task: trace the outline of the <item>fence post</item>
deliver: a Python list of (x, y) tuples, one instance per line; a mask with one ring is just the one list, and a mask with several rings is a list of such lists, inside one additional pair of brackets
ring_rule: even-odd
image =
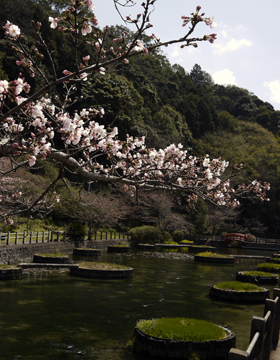
[(37, 244), (39, 241), (39, 231), (37, 231), (36, 242)]
[(272, 341), (275, 344), (277, 344), (279, 339), (280, 323), (280, 289), (278, 288), (274, 288), (273, 295), (273, 299), (274, 299), (276, 303), (275, 312), (274, 325)]
[(22, 244), (25, 244), (25, 229), (23, 233)]
[(253, 316), (252, 322), (251, 324), (251, 328), (250, 343), (253, 338), (256, 332), (259, 332), (260, 334), (260, 343), (259, 348), (258, 348), (254, 350), (258, 352), (256, 353), (260, 354), (259, 358), (263, 360), (263, 351), (264, 341), (265, 319), (263, 318)]
[(228, 355), (228, 360), (243, 360), (248, 359), (248, 355), (246, 351), (240, 350), (235, 348), (231, 348)]
[(9, 245), (10, 237), (10, 232), (8, 232), (7, 235), (7, 240), (6, 244)]
[(31, 230), (30, 234), (30, 238), (29, 243), (32, 243), (32, 239), (33, 233)]
[(265, 338), (264, 347), (263, 358), (267, 360), (269, 360), (272, 346), (272, 341), (274, 326), (274, 318), (276, 305), (275, 301), (270, 299), (266, 299), (265, 306), (265, 313), (264, 317), (265, 317), (267, 323), (266, 326), (266, 334)]

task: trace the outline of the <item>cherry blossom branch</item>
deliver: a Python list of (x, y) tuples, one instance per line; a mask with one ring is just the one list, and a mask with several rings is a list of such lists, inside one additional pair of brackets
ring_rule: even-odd
[[(207, 18), (200, 14), (200, 5), (190, 17), (182, 16), (184, 26), (190, 24), (187, 34), (179, 39), (162, 42), (153, 35), (154, 43), (146, 47), (140, 37), (146, 29), (150, 28), (150, 15), (154, 8), (155, 0), (146, 0), (142, 5), (144, 11), (133, 19), (127, 17), (126, 21), (135, 24), (137, 31), (132, 42), (127, 43), (127, 35), (124, 31), (121, 37), (112, 40), (118, 45), (118, 49), (110, 48), (113, 58), (107, 60), (104, 46), (107, 35), (108, 27), (105, 28), (102, 37), (98, 31), (93, 35), (94, 41), (85, 41), (96, 48), (97, 54), (91, 65), (89, 55), (82, 57), (83, 63), (79, 65), (80, 36), (86, 36), (92, 33), (92, 23), (96, 24), (96, 17), (79, 19), (77, 15), (81, 6), (87, 6), (90, 11), (94, 11), (94, 5), (91, 0), (73, 1), (70, 8), (66, 10), (66, 17), (49, 18), (51, 28), (68, 33), (73, 41), (74, 53), (74, 71), (63, 70), (64, 76), (58, 78), (53, 67), (53, 81), (46, 79), (35, 61), (35, 68), (47, 84), (27, 98), (19, 96), (22, 92), (29, 93), (30, 87), (22, 77), (12, 81), (0, 80), (0, 95), (1, 109), (7, 98), (18, 104), (0, 117), (2, 139), (0, 143), (0, 157), (24, 156), (24, 160), (21, 164), (31, 167), (36, 164), (37, 159), (55, 161), (61, 164), (59, 175), (42, 193), (37, 199), (23, 203), (18, 195), (14, 196), (20, 211), (40, 209), (44, 198), (54, 186), (59, 179), (63, 179), (62, 169), (64, 168), (89, 181), (121, 183), (138, 198), (139, 191), (156, 189), (185, 192), (190, 205), (201, 198), (219, 206), (239, 206), (239, 197), (252, 195), (263, 201), (267, 200), (266, 193), (269, 189), (269, 183), (262, 184), (256, 180), (247, 186), (243, 185), (232, 188), (229, 179), (224, 176), (229, 163), (219, 158), (210, 160), (208, 154), (203, 158), (189, 156), (183, 146), (171, 144), (164, 149), (148, 149), (145, 144), (145, 138), (134, 138), (128, 135), (125, 141), (118, 140), (118, 128), (106, 129), (95, 120), (104, 116), (104, 110), (100, 108), (83, 109), (72, 114), (67, 112), (67, 100), (74, 86), (66, 87), (66, 99), (57, 106), (60, 100), (54, 103), (45, 93), (60, 84), (85, 80), (88, 74), (96, 72), (104, 74), (106, 68), (121, 61), (128, 62), (131, 57), (145, 55), (159, 47), (182, 42), (181, 47), (190, 46), (197, 47), (197, 41), (208, 41), (213, 44), (217, 34), (206, 35), (200, 38), (190, 37), (199, 23), (204, 23), (212, 28), (216, 26), (213, 18)], [(4, 27), (6, 35), (11, 39), (19, 43), (19, 51), (31, 62), (33, 58), (20, 43), (21, 35), (17, 26), (7, 22)], [(54, 67), (53, 59), (40, 33), (40, 24), (36, 29), (41, 44), (47, 52), (50, 61)], [(55, 148), (54, 135), (62, 141), (64, 147), (59, 150)], [(10, 207), (10, 189), (6, 187), (7, 203)], [(118, 0), (114, 0), (115, 6), (123, 4)], [(132, 1), (127, 0), (125, 5), (131, 5)], [(6, 213), (4, 217), (10, 216)], [(11, 214), (15, 214), (12, 209)]]

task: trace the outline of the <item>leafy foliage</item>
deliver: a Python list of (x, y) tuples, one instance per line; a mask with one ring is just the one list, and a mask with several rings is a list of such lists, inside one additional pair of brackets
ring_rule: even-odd
[[(249, 201), (243, 202), (242, 214), (228, 214), (223, 216), (210, 206), (198, 202), (195, 209), (189, 209), (185, 195), (178, 193), (173, 198), (159, 198), (158, 194), (145, 196), (137, 205), (133, 199), (126, 200), (126, 214), (122, 213), (116, 221), (110, 223), (94, 199), (87, 203), (79, 194), (80, 188), (70, 184), (81, 179), (64, 169), (67, 185), (58, 182), (57, 188), (61, 194), (61, 204), (56, 205), (57, 214), (73, 219), (83, 219), (83, 211), (91, 206), (94, 210), (87, 210), (87, 220), (97, 227), (105, 225), (114, 226), (122, 221), (128, 226), (144, 224), (149, 220), (165, 230), (172, 231), (172, 222), (177, 229), (183, 229), (195, 233), (218, 233), (233, 227), (237, 230), (253, 231), (257, 234), (264, 231), (275, 236), (280, 236), (279, 215), (280, 202), (279, 165), (280, 156), (279, 139), (279, 129), (280, 111), (275, 111), (272, 105), (263, 101), (246, 89), (231, 85), (227, 86), (215, 85), (210, 75), (196, 63), (189, 72), (178, 64), (171, 65), (167, 57), (157, 50), (150, 54), (130, 58), (128, 65), (123, 62), (109, 68), (105, 75), (92, 76), (77, 93), (83, 97), (81, 105), (69, 108), (69, 112), (88, 106), (102, 105), (105, 110), (105, 115), (101, 120), (105, 126), (119, 124), (119, 139), (124, 139), (127, 133), (136, 136), (146, 135), (148, 145), (157, 149), (178, 142), (189, 148), (191, 155), (198, 156), (207, 153), (212, 157), (221, 157), (230, 161), (231, 165), (243, 163), (243, 170), (240, 178), (235, 181), (250, 182), (256, 178), (270, 182), (272, 202), (256, 207)], [(49, 27), (48, 15), (56, 16), (64, 11), (68, 2), (63, 0), (25, 0), (1, 1), (1, 24), (8, 20), (20, 26), (26, 37), (25, 46), (30, 48), (35, 45), (31, 24), (31, 19), (42, 22), (42, 35), (52, 51), (57, 72), (60, 76), (63, 70), (73, 68), (73, 56), (68, 38), (63, 32), (53, 32)], [(35, 197), (40, 192), (42, 185), (55, 179), (60, 170), (58, 166), (48, 165), (44, 166), (39, 162), (37, 167), (25, 175), (21, 172), (19, 178), (30, 182), (23, 188), (27, 195)], [(0, 68), (1, 78), (17, 78), (19, 69), (15, 64), (14, 55), (10, 48), (1, 39)], [(127, 41), (132, 40), (135, 34), (123, 26), (115, 25), (107, 29), (106, 48), (114, 45), (113, 39), (120, 36), (123, 31), (127, 32)], [(45, 59), (43, 67), (47, 75), (52, 73), (51, 64), (42, 48)], [(57, 86), (54, 92), (58, 98), (62, 98), (64, 90), (62, 86)], [(91, 46), (88, 51), (91, 58), (97, 60), (97, 50)], [(140, 39), (147, 45), (151, 39), (142, 33)], [(31, 81), (32, 88), (38, 89), (42, 84), (37, 78), (36, 83)], [(59, 147), (63, 144), (55, 137), (54, 142)], [(28, 71), (22, 68), (23, 75), (28, 77)], [(101, 29), (97, 29), (101, 37), (104, 33)], [(113, 54), (108, 52), (108, 59), (113, 58)], [(115, 191), (111, 187), (106, 195)], [(230, 168), (226, 176), (231, 177)], [(101, 196), (96, 193), (88, 197)], [(81, 50), (87, 44), (81, 43)], [(103, 215), (104, 222), (99, 222)], [(120, 200), (114, 200), (115, 204)]]
[(161, 232), (158, 228), (151, 226), (145, 225), (147, 226), (142, 226), (133, 228), (129, 230), (129, 234), (131, 235), (131, 239), (134, 244), (154, 244), (162, 241), (163, 237)]

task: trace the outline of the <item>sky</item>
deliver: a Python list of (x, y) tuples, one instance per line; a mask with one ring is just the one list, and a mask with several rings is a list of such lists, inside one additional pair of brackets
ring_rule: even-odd
[[(146, 31), (147, 35), (155, 34), (162, 42), (180, 38), (185, 35), (188, 30), (188, 26), (182, 27), (182, 15), (189, 16), (199, 4), (206, 17), (214, 17), (217, 25), (213, 30), (204, 23), (199, 23), (193, 36), (199, 37), (213, 33), (218, 35), (213, 45), (209, 42), (198, 42), (198, 48), (188, 47), (181, 49), (179, 45), (171, 45), (163, 50), (171, 64), (180, 64), (189, 73), (195, 64), (200, 65), (202, 69), (211, 75), (215, 83), (225, 85), (234, 85), (246, 89), (257, 96), (262, 100), (271, 103), (276, 110), (280, 110), (280, 45), (280, 23), (279, 19), (280, 9), (280, 0), (237, 0), (233, 1), (219, 0), (156, 0), (155, 8), (150, 17), (150, 21), (153, 27)], [(120, 18), (114, 7), (113, 0), (95, 0), (95, 14), (101, 27), (108, 25), (125, 25)], [(121, 9), (124, 16), (130, 15), (134, 18), (136, 14), (141, 13), (141, 0), (133, 7)]]

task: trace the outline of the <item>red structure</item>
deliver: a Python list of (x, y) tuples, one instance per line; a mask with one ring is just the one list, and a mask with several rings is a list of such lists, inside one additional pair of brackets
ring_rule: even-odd
[(224, 242), (228, 242), (237, 241), (243, 243), (249, 240), (249, 235), (247, 235), (236, 233), (230, 233), (228, 234), (222, 235), (222, 239)]

